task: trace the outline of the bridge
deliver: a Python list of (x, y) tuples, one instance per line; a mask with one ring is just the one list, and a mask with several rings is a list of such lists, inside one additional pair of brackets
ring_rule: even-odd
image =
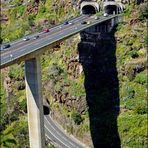
[[(107, 17), (105, 17), (101, 16), (100, 19), (96, 20), (95, 21), (94, 17), (90, 17), (87, 15), (82, 15), (68, 22), (70, 23), (66, 25), (61, 24), (57, 26), (50, 29), (51, 31), (46, 33), (42, 32), (29, 36), (27, 37), (31, 40), (25, 41), (24, 42), (23, 38), (18, 40), (11, 43), (10, 42), (11, 46), (9, 49), (10, 50), (3, 50), (1, 53), (1, 68), (20, 62), (26, 60), (36, 57), (36, 55), (40, 55), (44, 53), (47, 48), (45, 47), (53, 47), (60, 43), (62, 41), (69, 37), (78, 33), (88, 28), (104, 22), (118, 17), (118, 15), (111, 15)], [(37, 35), (41, 36), (38, 38), (40, 39), (34, 40), (34, 36), (35, 36)], [(90, 22), (90, 24), (81, 24), (83, 21)], [(2, 45), (1, 48), (3, 48)]]
[[(30, 145), (31, 148), (45, 148), (45, 133), (47, 138), (60, 147), (65, 148), (86, 148), (86, 146), (74, 138), (67, 136), (67, 134), (57, 126), (49, 116), (43, 116), (43, 106), (41, 80), (41, 74), (40, 57), (45, 51), (50, 49), (50, 48), (54, 47), (64, 40), (74, 35), (85, 31), (91, 33), (100, 31), (101, 32), (110, 32), (114, 26), (119, 22), (119, 15), (123, 10), (122, 6), (115, 2), (104, 2), (103, 10), (109, 14), (108, 16), (100, 16), (99, 19), (95, 19), (95, 14), (100, 11), (100, 7), (96, 1), (83, 1), (80, 6), (81, 15), (70, 20), (69, 19), (67, 24), (63, 23), (51, 28), (49, 32), (40, 32), (27, 36), (30, 39), (26, 41), (22, 38), (10, 43), (10, 47), (4, 50), (3, 49), (3, 44), (1, 47), (1, 59), (0, 68), (4, 68), (13, 64), (18, 63), (25, 60), (25, 75), (26, 89), (28, 116), (29, 133)], [(35, 36), (38, 36), (38, 38), (34, 39)], [(80, 38), (82, 39), (82, 34)]]

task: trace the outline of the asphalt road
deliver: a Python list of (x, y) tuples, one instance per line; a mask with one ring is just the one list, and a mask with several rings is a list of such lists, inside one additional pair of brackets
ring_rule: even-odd
[[(24, 56), (31, 54), (44, 47), (59, 41), (63, 39), (78, 33), (85, 29), (97, 24), (108, 20), (114, 17), (116, 17), (115, 15), (111, 15), (107, 17), (100, 17), (100, 19), (96, 20), (92, 16), (90, 17), (86, 15), (82, 15), (69, 21), (73, 24), (66, 24), (68, 25), (61, 24), (50, 29), (50, 32), (45, 33), (41, 32), (28, 36), (31, 39), (27, 41), (23, 41), (23, 38), (20, 39), (9, 44), (12, 46), (4, 50), (3, 49), (3, 44), (1, 47), (1, 64), (0, 66), (2, 66), (11, 62), (15, 60), (15, 61), (23, 57)], [(84, 21), (89, 21), (92, 23), (88, 24), (82, 24), (80, 23)], [(33, 38), (35, 35), (39, 35), (40, 36), (38, 39), (34, 40)]]
[(46, 137), (52, 141), (52, 143), (56, 145), (57, 146), (59, 147), (57, 148), (87, 148), (87, 146), (86, 146), (77, 140), (73, 137), (69, 136), (66, 132), (59, 127), (59, 125), (55, 124), (55, 123), (51, 118), (50, 116), (44, 116), (44, 117), (45, 133)]

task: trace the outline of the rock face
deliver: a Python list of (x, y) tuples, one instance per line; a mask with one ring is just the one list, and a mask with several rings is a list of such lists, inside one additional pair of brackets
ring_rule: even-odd
[(26, 15), (33, 14), (37, 14), (38, 12), (38, 3), (34, 3), (34, 5), (32, 5), (31, 3), (27, 5)]
[[(68, 82), (65, 83), (63, 79), (65, 79), (61, 76), (62, 71), (57, 65), (53, 64), (53, 65), (49, 67), (49, 74), (51, 79), (46, 82), (45, 81), (44, 87), (45, 85), (45, 91), (48, 92), (50, 91), (50, 93), (52, 97), (54, 102), (59, 102), (57, 103), (64, 104), (66, 106), (69, 111), (71, 111), (72, 108), (74, 108), (80, 113), (84, 113), (82, 112), (86, 111), (87, 106), (86, 103), (85, 96), (72, 96), (69, 92), (62, 89), (70, 86), (70, 83)], [(78, 57), (73, 57), (70, 59), (64, 59), (64, 60), (67, 64), (67, 71), (70, 78), (71, 76), (71, 79), (75, 79), (79, 76), (82, 71), (82, 68), (79, 62), (78, 61)], [(60, 89), (57, 90), (56, 86), (58, 81), (59, 83), (60, 81)]]
[(65, 62), (68, 66), (67, 67), (68, 74), (73, 78), (78, 78), (79, 76), (82, 72), (83, 71), (82, 68), (81, 64), (79, 62), (79, 57), (80, 56), (76, 55), (74, 56), (69, 59), (67, 59), (66, 57)]
[(11, 83), (12, 83), (12, 81), (10, 77), (8, 75), (9, 68), (6, 68), (2, 70), (2, 73), (5, 73), (6, 77), (4, 77), (4, 83), (3, 81), (4, 88), (6, 92), (6, 97), (8, 100), (11, 95), (13, 91)]

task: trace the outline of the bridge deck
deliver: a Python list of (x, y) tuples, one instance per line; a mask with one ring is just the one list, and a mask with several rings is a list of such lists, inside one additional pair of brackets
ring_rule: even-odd
[[(51, 47), (55, 46), (55, 45), (63, 40), (80, 32), (87, 28), (106, 21), (118, 16), (119, 15), (111, 15), (107, 17), (105, 17), (101, 16), (100, 19), (96, 20), (95, 21), (94, 17), (90, 17), (83, 15), (70, 21), (72, 24), (63, 25), (62, 23), (61, 25), (51, 28), (51, 32), (46, 33), (40, 32), (42, 33), (37, 33), (41, 36), (37, 39), (35, 41), (31, 35), (29, 41), (23, 41), (23, 39), (18, 40), (15, 42), (10, 43), (11, 47), (1, 52), (1, 61), (0, 68), (2, 68), (18, 62), (26, 60), (31, 58), (36, 57), (37, 54), (41, 54)], [(89, 21), (92, 23), (88, 24), (82, 24), (80, 23), (84, 21)], [(47, 47), (49, 48), (44, 48)]]

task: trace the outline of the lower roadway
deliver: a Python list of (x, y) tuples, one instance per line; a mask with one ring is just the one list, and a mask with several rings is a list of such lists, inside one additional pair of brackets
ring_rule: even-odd
[(58, 124), (53, 121), (54, 120), (50, 118), (52, 117), (46, 115), (44, 118), (45, 132), (45, 134), (47, 138), (48, 139), (59, 148), (87, 148), (86, 146), (79, 141), (73, 137), (69, 136), (64, 130), (60, 128)]

